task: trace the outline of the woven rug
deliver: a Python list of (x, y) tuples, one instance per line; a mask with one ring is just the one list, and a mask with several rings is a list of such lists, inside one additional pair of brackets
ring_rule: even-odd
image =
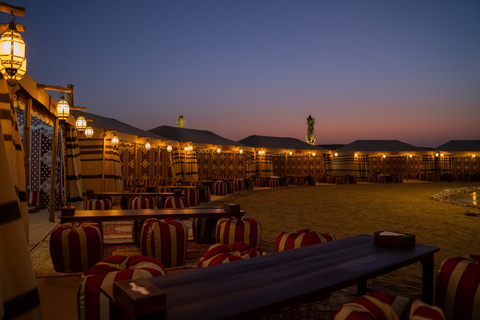
[[(103, 254), (103, 258), (114, 255), (119, 255), (130, 256), (141, 255), (141, 250), (133, 244), (124, 244), (132, 240), (131, 233), (132, 222), (120, 222), (106, 222), (103, 224), (104, 236), (104, 242), (110, 245), (104, 245)], [(50, 255), (50, 248), (49, 235), (47, 235), (44, 240), (40, 241), (32, 247), (30, 254), (34, 271), (37, 278), (50, 277), (57, 277), (77, 275), (81, 275), (83, 273), (63, 273), (55, 271), (53, 265)], [(172, 268), (167, 268), (167, 272), (175, 270), (197, 268), (199, 261), (208, 250), (210, 244), (202, 244), (194, 242), (188, 242), (186, 260), (184, 266)], [(187, 221), (187, 227), (190, 225)]]

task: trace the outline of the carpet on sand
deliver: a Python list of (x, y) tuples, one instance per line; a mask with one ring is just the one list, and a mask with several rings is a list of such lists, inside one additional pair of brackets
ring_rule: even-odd
[[(123, 255), (128, 256), (141, 255), (141, 250), (133, 244), (124, 244), (131, 241), (131, 230), (132, 222), (106, 222), (103, 224), (104, 236), (104, 240), (107, 245), (104, 245), (103, 254), (103, 258), (114, 255)], [(79, 275), (82, 273), (69, 273), (55, 272), (50, 255), (49, 241), (50, 237), (48, 234), (43, 240), (34, 245), (30, 252), (33, 267), (37, 278), (44, 277), (57, 277), (66, 276)], [(184, 265), (176, 268), (167, 268), (167, 271), (181, 269), (185, 269), (196, 268), (200, 259), (207, 251), (210, 245), (193, 242), (188, 242), (187, 249), (186, 261)]]

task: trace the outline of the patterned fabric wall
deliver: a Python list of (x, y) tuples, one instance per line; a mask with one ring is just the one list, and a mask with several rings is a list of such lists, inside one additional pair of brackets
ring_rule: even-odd
[(121, 142), (118, 146), (122, 179), (137, 180), (155, 180), (164, 185), (168, 185), (174, 181), (173, 175), (174, 173), (172, 157), (171, 153), (165, 148), (152, 148), (148, 151), (144, 148), (137, 148), (137, 162), (135, 158), (135, 148), (133, 143)]
[[(31, 121), (31, 134), (30, 157), (29, 185), (28, 191), (40, 191), (41, 200), (40, 203), (41, 208), (45, 208), (49, 207), (50, 195), (51, 161), (51, 152), (53, 133), (53, 127), (47, 124), (37, 117), (32, 116)], [(63, 133), (59, 129), (59, 137), (57, 153), (56, 191), (55, 208), (59, 209), (62, 207), (66, 197), (64, 185), (64, 172), (62, 164), (64, 163), (63, 158), (65, 142)], [(23, 135), (24, 112), (16, 107), (20, 133)]]
[(209, 149), (199, 149), (197, 152), (198, 174), (200, 179), (230, 178), (237, 178), (246, 177), (249, 159), (251, 159), (251, 154), (248, 152), (241, 153), (224, 151), (225, 152), (218, 153)]
[(299, 154), (287, 155), (284, 153), (276, 153), (272, 154), (272, 158), (273, 174), (279, 176), (300, 176), (304, 177), (310, 175), (318, 179), (324, 175), (324, 158), (322, 155), (310, 156), (307, 154)]
[(406, 156), (387, 156), (385, 159), (381, 156), (368, 156), (369, 162), (370, 174), (380, 173), (387, 175), (393, 175), (400, 176), (404, 178), (418, 178), (422, 168), (425, 164), (424, 161), (424, 157), (420, 156), (416, 156), (409, 158)]
[(480, 172), (480, 157), (478, 157), (478, 156), (474, 158), (471, 156), (455, 156), (454, 154), (453, 159), (453, 173), (457, 175), (469, 174), (470, 175)]

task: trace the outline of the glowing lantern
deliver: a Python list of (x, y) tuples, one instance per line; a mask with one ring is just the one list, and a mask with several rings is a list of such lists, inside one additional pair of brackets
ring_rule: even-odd
[(409, 157), (412, 158), (413, 156), (414, 155), (410, 154)]
[(87, 122), (85, 118), (84, 117), (80, 115), (76, 120), (76, 128), (78, 132), (84, 132), (87, 126)]
[(116, 134), (115, 133), (111, 140), (111, 143), (114, 148), (118, 146), (119, 142), (119, 140)]
[(172, 146), (170, 145), (167, 146), (167, 151), (170, 152), (172, 151)]
[(221, 153), (221, 149), (219, 146), (216, 151), (218, 152), (216, 153)]
[(386, 156), (387, 155), (383, 154), (383, 158), (386, 158)]
[(241, 154), (243, 154), (243, 149), (240, 149), (239, 152)]
[(338, 155), (337, 151), (336, 153), (335, 151), (334, 156), (337, 157)]
[(313, 151), (312, 156), (315, 156), (317, 154), (314, 152)]
[(290, 150), (289, 155), (292, 155), (294, 153), (291, 151)]
[(2, 35), (0, 39), (0, 71), (3, 76), (11, 86), (15, 86), (18, 81), (21, 80), (26, 72), (25, 43), (16, 28), (16, 24), (14, 22), (14, 17), (12, 14), (13, 20), (9, 24), (8, 28)]
[(94, 133), (94, 131), (92, 127), (88, 126), (86, 127), (84, 132), (86, 137), (88, 138), (92, 138)]
[(69, 106), (63, 95), (62, 95), (60, 100), (57, 105), (57, 116), (59, 120), (65, 120), (68, 118), (69, 114)]
[(145, 144), (145, 146), (146, 150), (150, 150), (151, 146), (148, 140)]

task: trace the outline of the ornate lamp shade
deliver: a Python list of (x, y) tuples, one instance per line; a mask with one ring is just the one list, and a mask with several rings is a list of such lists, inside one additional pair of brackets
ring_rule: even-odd
[(69, 110), (70, 108), (68, 104), (63, 95), (62, 96), (60, 100), (57, 105), (57, 116), (59, 120), (65, 120), (68, 118), (69, 114)]
[(119, 143), (119, 140), (116, 134), (115, 133), (111, 140), (111, 143), (113, 147), (117, 147)]
[(85, 118), (83, 116), (79, 116), (76, 121), (76, 128), (78, 132), (84, 132), (87, 126), (87, 122)]
[(148, 140), (145, 144), (145, 148), (148, 150), (150, 150), (151, 146)]
[(84, 131), (86, 137), (88, 138), (92, 138), (94, 133), (94, 131), (92, 127), (88, 126), (87, 128), (86, 126), (85, 133)]
[(26, 72), (25, 43), (16, 28), (15, 23), (11, 22), (7, 30), (2, 35), (0, 39), (0, 72), (10, 85), (14, 86), (16, 82), (22, 79)]

